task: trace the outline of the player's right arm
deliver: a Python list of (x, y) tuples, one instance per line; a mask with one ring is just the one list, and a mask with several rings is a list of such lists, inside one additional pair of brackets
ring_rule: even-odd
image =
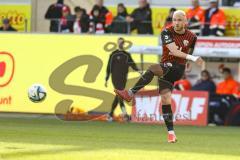
[(108, 80), (110, 77), (112, 64), (112, 60), (113, 52), (109, 57), (108, 63), (107, 66), (106, 74), (105, 81), (105, 87), (109, 86), (107, 84)]
[(187, 54), (181, 51), (177, 45), (175, 43), (170, 32), (169, 31), (165, 29), (161, 34), (161, 37), (163, 45), (167, 45), (166, 46), (169, 50), (171, 55), (181, 58), (185, 59), (190, 60), (197, 63), (198, 65), (202, 65), (203, 61), (201, 58), (202, 57), (196, 56), (192, 56), (191, 54)]

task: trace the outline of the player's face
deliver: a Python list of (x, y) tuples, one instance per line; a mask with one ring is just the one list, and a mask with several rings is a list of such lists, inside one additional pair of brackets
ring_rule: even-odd
[(173, 18), (173, 24), (175, 31), (182, 31), (184, 28), (186, 24), (186, 18), (182, 15), (174, 15)]

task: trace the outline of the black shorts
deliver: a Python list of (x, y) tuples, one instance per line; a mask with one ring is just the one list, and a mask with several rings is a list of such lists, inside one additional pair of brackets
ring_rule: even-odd
[(163, 71), (163, 76), (158, 78), (159, 80), (159, 92), (160, 92), (165, 89), (168, 89), (173, 90), (173, 86), (174, 82), (179, 80), (180, 79), (181, 79), (184, 74), (185, 70), (185, 65), (176, 63), (160, 63), (160, 65)]

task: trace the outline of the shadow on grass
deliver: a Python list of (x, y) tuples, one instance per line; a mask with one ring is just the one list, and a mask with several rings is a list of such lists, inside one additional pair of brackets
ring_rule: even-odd
[(80, 151), (89, 150), (89, 148), (72, 147), (68, 148), (51, 149), (41, 149), (37, 150), (21, 151), (17, 151), (9, 153), (3, 153), (1, 154), (0, 152), (0, 158), (6, 159), (8, 158), (12, 158), (27, 157), (32, 156), (47, 155), (51, 155), (67, 152), (71, 152)]
[(239, 131), (239, 129), (227, 129), (223, 130), (220, 128), (213, 129), (192, 127), (178, 127), (177, 130), (180, 140), (177, 144), (168, 144), (166, 141), (166, 131), (164, 126), (154, 125), (126, 124), (97, 122), (84, 123), (74, 122), (64, 122), (53, 120), (42, 120), (38, 119), (26, 120), (6, 119), (0, 122), (0, 142), (19, 143), (40, 144), (63, 145), (74, 146), (69, 149), (41, 150), (37, 151), (21, 152), (8, 153), (1, 155), (7, 157), (21, 155), (21, 156), (26, 155), (53, 154), (63, 152), (80, 151), (91, 151), (121, 149), (151, 151), (157, 151), (184, 152), (213, 154), (226, 155), (238, 155), (239, 157), (240, 152), (237, 151), (237, 140), (232, 139), (232, 144), (229, 139), (233, 130)]

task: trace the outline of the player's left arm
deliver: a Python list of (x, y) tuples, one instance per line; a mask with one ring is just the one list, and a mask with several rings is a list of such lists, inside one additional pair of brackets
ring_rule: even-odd
[[(177, 57), (185, 59), (194, 61), (194, 62), (200, 57), (196, 56), (193, 56), (189, 54), (182, 52), (179, 48), (175, 43), (176, 42), (172, 42), (172, 43), (166, 45), (167, 49), (168, 48), (170, 52), (169, 54)], [(192, 51), (193, 53), (193, 49), (192, 48), (189, 52), (191, 52), (192, 49)], [(191, 56), (191, 59), (188, 57)]]
[[(198, 36), (194, 37), (194, 39), (189, 49), (187, 58), (185, 59), (191, 60), (195, 62), (199, 65), (201, 65), (205, 62), (204, 61), (200, 56), (192, 56), (193, 53), (195, 48), (195, 45), (197, 41), (197, 37)], [(192, 60), (195, 58), (193, 57), (198, 57), (196, 61)]]
[(194, 37), (194, 39), (189, 49), (188, 54), (191, 55), (193, 54), (195, 48), (196, 40), (197, 42), (197, 37)]
[(202, 65), (204, 62), (201, 57), (197, 56), (190, 55), (193, 53), (196, 41), (196, 39), (193, 41), (195, 41), (191, 47), (190, 48), (188, 52), (189, 53), (186, 53), (182, 52), (179, 48), (175, 43), (174, 41), (168, 44), (166, 44), (166, 46), (169, 50), (170, 51), (169, 55), (170, 54), (177, 57), (185, 59), (190, 60), (197, 63), (198, 65)]

